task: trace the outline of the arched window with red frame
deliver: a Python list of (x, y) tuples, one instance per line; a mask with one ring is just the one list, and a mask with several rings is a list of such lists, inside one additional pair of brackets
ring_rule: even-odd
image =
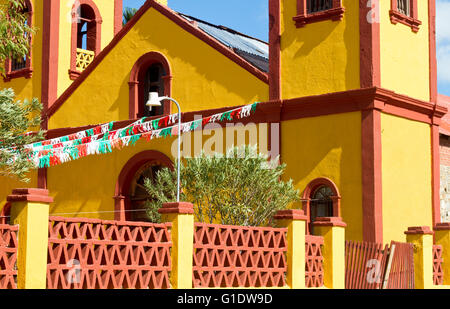
[(101, 29), (102, 19), (98, 8), (92, 0), (77, 0), (72, 9), (72, 23), (71, 56), (71, 66), (69, 71), (70, 79), (76, 79), (101, 51)]
[(158, 52), (149, 52), (139, 58), (131, 70), (129, 82), (129, 115), (130, 119), (133, 119), (150, 116), (166, 115), (171, 113), (171, 106), (170, 102), (163, 102), (161, 107), (149, 109), (145, 104), (148, 100), (150, 92), (158, 92), (159, 96), (171, 96), (172, 82), (171, 68), (168, 59), (162, 54)]
[[(32, 37), (31, 33), (27, 33), (30, 49), (28, 54), (21, 58), (8, 58), (5, 63), (5, 76), (4, 81), (7, 82), (14, 78), (24, 77), (25, 78), (31, 78), (33, 70), (32, 69), (31, 55)], [(33, 27), (33, 8), (32, 4), (30, 0), (24, 0), (23, 3), (22, 13), (26, 15), (26, 19), (25, 23), (30, 27)]]
[(149, 150), (137, 154), (126, 163), (121, 172), (117, 181), (115, 191), (115, 220), (124, 221), (147, 221), (145, 202), (152, 198), (146, 191), (144, 187), (144, 182), (145, 178), (151, 178), (155, 177), (157, 172), (163, 168), (173, 168), (173, 163), (169, 157), (158, 151)]
[(341, 197), (337, 187), (329, 178), (317, 178), (308, 184), (303, 193), (304, 209), (305, 213), (307, 216), (307, 234), (314, 235), (314, 222), (320, 217), (340, 217), (340, 203)]

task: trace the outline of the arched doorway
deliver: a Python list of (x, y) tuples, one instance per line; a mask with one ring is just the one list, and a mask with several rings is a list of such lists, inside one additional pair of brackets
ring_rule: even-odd
[(114, 199), (115, 199), (115, 220), (124, 221), (147, 221), (145, 206), (146, 201), (151, 199), (144, 187), (144, 182), (145, 178), (153, 178), (159, 170), (166, 167), (173, 168), (173, 163), (167, 156), (160, 152), (149, 150), (140, 153), (131, 158), (125, 165), (122, 170), (117, 181)]
[(337, 187), (329, 178), (317, 178), (308, 184), (303, 194), (304, 206), (304, 210), (308, 218), (307, 225), (307, 234), (314, 235), (314, 223), (318, 217), (340, 217), (340, 200), (341, 198)]

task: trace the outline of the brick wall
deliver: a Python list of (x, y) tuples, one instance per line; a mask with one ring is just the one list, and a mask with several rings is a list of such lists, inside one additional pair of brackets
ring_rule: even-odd
[(440, 186), (441, 214), (442, 222), (450, 222), (450, 137), (445, 135), (441, 135), (440, 138), (440, 179), (441, 177)]

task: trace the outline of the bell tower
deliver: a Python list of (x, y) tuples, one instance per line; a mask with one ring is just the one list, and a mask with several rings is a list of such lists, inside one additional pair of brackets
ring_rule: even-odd
[(345, 91), (376, 86), (424, 101), (435, 101), (436, 90), (435, 4), (435, 0), (420, 1), (416, 0), (280, 0), (269, 0), (270, 21), (270, 61), (271, 97), (285, 99)]

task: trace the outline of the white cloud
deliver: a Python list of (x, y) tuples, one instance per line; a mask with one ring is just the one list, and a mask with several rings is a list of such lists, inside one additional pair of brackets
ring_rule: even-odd
[(439, 82), (450, 85), (450, 0), (437, 0), (436, 32), (437, 46), (438, 75)]

